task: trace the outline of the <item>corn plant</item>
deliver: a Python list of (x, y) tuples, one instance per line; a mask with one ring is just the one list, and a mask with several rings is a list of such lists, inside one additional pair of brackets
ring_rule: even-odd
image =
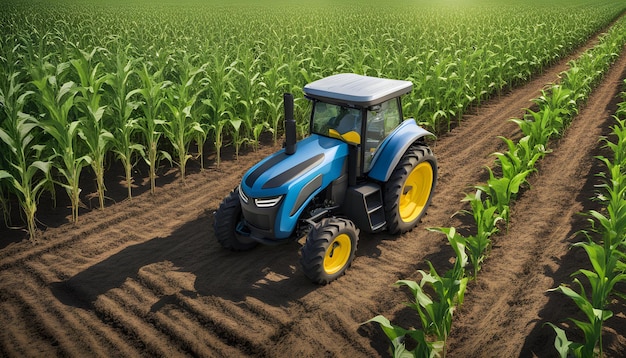
[[(236, 104), (233, 109), (233, 113), (237, 113), (237, 118), (242, 121), (244, 138), (254, 142), (255, 148), (258, 140), (258, 135), (265, 126), (269, 126), (266, 121), (260, 120), (263, 101), (262, 98), (263, 89), (267, 86), (262, 80), (262, 74), (260, 67), (262, 53), (256, 53), (251, 56), (239, 56), (241, 59), (233, 69), (235, 76), (233, 80), (235, 83), (235, 89), (234, 93)], [(249, 52), (249, 48), (240, 46), (238, 52), (244, 51)], [(234, 142), (235, 146), (239, 146), (238, 140)], [(235, 132), (240, 133), (239, 128)]]
[[(394, 286), (407, 286), (412, 294), (413, 301), (406, 304), (417, 312), (419, 316), (422, 330), (405, 330), (400, 327), (393, 325), (383, 316), (377, 316), (366, 322), (377, 322), (391, 341), (394, 356), (433, 357), (442, 352), (446, 354), (446, 342), (451, 329), (453, 316), (457, 306), (462, 305), (468, 281), (465, 275), (465, 270), (468, 260), (464, 238), (456, 232), (455, 228), (433, 228), (428, 230), (444, 233), (456, 255), (454, 266), (442, 276), (438, 274), (431, 262), (427, 262), (429, 266), (429, 272), (418, 270), (422, 278), (419, 283), (411, 280), (398, 280)], [(413, 351), (407, 352), (403, 339), (406, 334), (417, 341), (418, 345)], [(427, 285), (435, 295), (431, 296), (426, 290)], [(428, 339), (432, 336), (436, 337), (436, 340)]]
[(530, 109), (527, 109), (527, 113), (522, 120), (518, 119), (512, 119), (520, 128), (524, 134), (524, 135), (529, 137), (528, 144), (531, 148), (535, 148), (537, 146), (546, 146), (550, 138), (552, 138), (558, 135), (559, 131), (553, 126), (554, 118), (559, 115), (559, 111), (554, 112), (550, 110), (540, 110), (536, 112)]
[[(405, 329), (399, 326), (392, 324), (387, 318), (382, 315), (377, 316), (363, 323), (364, 324), (372, 322), (378, 323), (385, 334), (391, 342), (391, 353), (394, 358), (431, 358), (438, 357), (439, 353), (443, 351), (444, 345), (444, 341), (432, 341), (428, 339), (424, 331), (419, 329)], [(409, 337), (415, 341), (416, 347), (411, 350), (407, 349), (406, 344), (406, 337)]]
[[(495, 206), (497, 215), (501, 217), (508, 224), (510, 216), (510, 213), (509, 205), (519, 191), (521, 186), (526, 182), (526, 178), (531, 172), (531, 170), (525, 170), (510, 177), (504, 176), (500, 178), (496, 177), (491, 169), (487, 167), (490, 177), (485, 185), (476, 185), (475, 188), (484, 192), (489, 196), (485, 201), (486, 207)], [(505, 172), (506, 168), (502, 170)]]
[(83, 113), (78, 130), (79, 135), (86, 145), (88, 149), (89, 162), (95, 174), (100, 209), (104, 208), (105, 189), (104, 176), (104, 161), (114, 137), (105, 124), (104, 114), (107, 106), (101, 104), (105, 84), (110, 78), (110, 74), (100, 74), (101, 61), (92, 66), (92, 59), (97, 52), (103, 49), (95, 47), (90, 53), (77, 48), (75, 50), (75, 58), (69, 60), (78, 75), (80, 82), (77, 90), (80, 95), (76, 97), (75, 105)]
[(570, 319), (584, 334), (584, 343), (573, 342), (568, 340), (564, 330), (552, 323), (548, 323), (555, 331), (557, 335), (555, 342), (555, 347), (562, 358), (567, 358), (571, 353), (574, 357), (581, 358), (592, 357), (597, 355), (602, 356), (602, 350), (601, 335), (603, 322), (612, 316), (612, 312), (608, 310), (596, 309), (587, 298), (582, 283), (578, 280), (574, 278), (574, 282), (578, 284), (580, 293), (564, 285), (562, 285), (549, 291), (561, 292), (574, 301), (577, 306), (584, 314), (588, 321), (583, 321), (571, 318)]
[[(283, 116), (283, 95), (285, 86), (288, 84), (286, 78), (282, 73), (288, 65), (286, 64), (279, 64), (274, 66), (264, 73), (265, 82), (266, 86), (262, 89), (264, 93), (260, 98), (267, 108), (266, 112), (271, 121), (269, 129), (272, 133), (274, 145), (276, 145), (278, 141), (279, 125)], [(258, 137), (256, 141), (258, 144)]]
[(221, 149), (223, 145), (223, 131), (229, 121), (234, 115), (227, 110), (227, 105), (231, 99), (232, 85), (230, 79), (234, 70), (235, 61), (229, 64), (227, 56), (221, 57), (216, 53), (214, 53), (210, 62), (206, 66), (212, 70), (208, 71), (206, 79), (209, 87), (207, 94), (208, 98), (202, 100), (202, 103), (206, 105), (209, 109), (209, 115), (210, 125), (214, 134), (214, 142), (216, 153), (216, 166), (219, 167), (221, 159)]
[(203, 71), (203, 68), (195, 68), (191, 63), (192, 57), (185, 53), (183, 60), (179, 64), (179, 68), (177, 69), (178, 81), (168, 88), (164, 99), (164, 103), (170, 110), (172, 117), (163, 123), (163, 131), (165, 136), (170, 142), (178, 159), (176, 163), (180, 169), (182, 182), (185, 183), (185, 170), (187, 161), (192, 157), (189, 153), (189, 146), (192, 141), (200, 136), (204, 135), (204, 130), (201, 126), (198, 118), (192, 110), (196, 103), (198, 97), (202, 91), (196, 88), (196, 76)]
[(468, 255), (473, 267), (473, 278), (476, 279), (481, 267), (483, 261), (486, 256), (491, 244), (490, 237), (498, 232), (497, 223), (504, 219), (496, 213), (497, 206), (486, 206), (482, 198), (483, 191), (477, 190), (475, 193), (466, 195), (462, 201), (470, 203), (471, 210), (461, 210), (460, 213), (469, 214), (473, 216), (476, 227), (476, 234), (465, 237), (465, 244), (468, 251)]
[(551, 115), (552, 120), (550, 124), (558, 135), (562, 134), (566, 127), (569, 126), (571, 120), (577, 113), (577, 106), (578, 102), (587, 95), (579, 92), (575, 92), (571, 89), (562, 85), (554, 84), (549, 89), (549, 93), (542, 89), (542, 95), (534, 100), (533, 101), (539, 105), (540, 111), (548, 111)]
[(232, 138), (232, 143), (235, 148), (235, 157), (237, 161), (239, 157), (239, 151), (242, 144), (248, 141), (247, 137), (241, 133), (242, 131), (244, 121), (242, 119), (235, 115), (234, 109), (226, 111), (229, 117), (226, 122), (230, 131)]
[[(591, 290), (588, 295), (583, 285), (578, 278), (574, 278), (574, 282), (579, 285), (579, 293), (563, 285), (550, 291), (561, 292), (572, 299), (587, 318), (586, 322), (570, 319), (584, 334), (584, 342), (580, 343), (569, 341), (564, 330), (552, 323), (548, 323), (556, 332), (555, 346), (562, 358), (570, 354), (580, 357), (602, 356), (602, 328), (604, 322), (614, 314), (606, 308), (611, 294), (623, 295), (617, 293), (614, 289), (616, 284), (626, 281), (626, 254), (621, 251), (626, 241), (626, 180), (623, 175), (622, 162), (612, 161), (605, 157), (598, 157), (606, 166), (608, 173), (600, 173), (605, 182), (597, 187), (603, 190), (597, 197), (606, 205), (607, 216), (596, 210), (589, 210), (591, 230), (600, 236), (600, 243), (594, 242), (591, 236), (585, 231), (588, 241), (574, 244), (575, 247), (584, 248), (593, 270), (581, 269), (575, 272), (572, 276), (581, 275), (587, 279)], [(613, 145), (606, 146), (614, 151), (614, 159), (621, 158), (622, 146), (626, 144), (621, 140), (622, 122), (618, 121), (618, 125), (614, 126), (613, 130), (618, 141)]]
[(16, 82), (21, 73), (16, 72), (9, 76), (9, 87), (5, 90), (0, 87), (0, 105), (3, 109), (5, 116), (0, 126), (0, 139), (6, 146), (8, 150), (3, 154), (8, 163), (5, 169), (0, 169), (0, 181), (6, 180), (13, 193), (17, 196), (18, 200), (26, 219), (28, 233), (31, 241), (36, 241), (37, 235), (35, 218), (39, 196), (45, 188), (50, 179), (50, 173), (51, 161), (42, 154), (45, 148), (44, 144), (37, 144), (41, 139), (42, 133), (36, 125), (33, 117), (22, 112), (28, 97), (33, 96), (33, 92), (24, 89), (25, 84)]
[[(610, 162), (626, 165), (626, 119), (621, 119), (618, 115), (614, 115), (613, 118), (617, 123), (611, 127), (611, 134), (615, 137), (614, 141), (609, 140), (606, 138), (602, 138), (605, 143), (605, 147), (609, 149), (613, 156)], [(626, 101), (620, 103), (626, 104)], [(622, 113), (626, 113), (626, 111), (622, 111)]]
[(135, 135), (140, 128), (138, 119), (133, 117), (133, 111), (139, 107), (139, 103), (131, 99), (130, 86), (131, 76), (136, 73), (134, 67), (139, 59), (129, 59), (125, 51), (119, 51), (115, 56), (115, 72), (113, 72), (107, 82), (110, 88), (107, 92), (112, 98), (109, 99), (113, 122), (112, 128), (113, 139), (111, 143), (111, 149), (122, 164), (124, 168), (128, 199), (132, 201), (132, 187), (133, 179), (132, 170), (135, 163), (134, 158), (136, 154), (145, 156), (144, 146), (136, 142)]
[(607, 252), (603, 246), (593, 242), (575, 244), (574, 246), (584, 248), (594, 270), (579, 269), (574, 275), (581, 274), (585, 276), (590, 283), (591, 287), (591, 303), (594, 308), (604, 309), (608, 303), (609, 296), (613, 291), (616, 284), (620, 282), (626, 281), (626, 273), (623, 272), (624, 264), (624, 254), (615, 249)]
[[(436, 231), (446, 234), (448, 240), (456, 255), (454, 266), (442, 276), (438, 274), (431, 262), (427, 262), (429, 266), (429, 272), (417, 270), (423, 277), (418, 285), (415, 281), (403, 280), (396, 282), (396, 286), (407, 286), (413, 295), (415, 301), (407, 305), (418, 312), (423, 328), (427, 334), (434, 334), (444, 345), (444, 357), (445, 355), (445, 344), (451, 330), (453, 315), (457, 307), (462, 305), (468, 280), (465, 274), (465, 267), (468, 261), (468, 257), (465, 251), (465, 239), (458, 234), (454, 228), (435, 228), (430, 230)], [(423, 290), (427, 284), (433, 289), (436, 299), (432, 298)]]
[(201, 118), (200, 122), (198, 124), (200, 130), (195, 131), (195, 138), (194, 140), (196, 144), (198, 152), (198, 156), (200, 159), (200, 165), (201, 171), (205, 169), (204, 160), (204, 146), (209, 136), (214, 130), (215, 126), (211, 124), (205, 123), (202, 119), (206, 116), (203, 114), (197, 114), (197, 118)]
[(156, 183), (156, 170), (161, 160), (166, 159), (171, 162), (171, 157), (169, 153), (159, 149), (158, 143), (163, 133), (162, 128), (165, 122), (162, 118), (161, 108), (165, 99), (164, 96), (165, 89), (171, 85), (171, 82), (161, 79), (163, 68), (152, 72), (144, 62), (142, 69), (138, 72), (143, 87), (130, 91), (127, 97), (130, 98), (137, 94), (141, 102), (139, 107), (142, 111), (143, 116), (139, 120), (139, 131), (142, 135), (144, 142), (145, 149), (143, 157), (145, 162), (149, 165), (150, 192), (154, 194)]
[(42, 118), (35, 117), (35, 121), (54, 141), (51, 145), (54, 156), (53, 164), (64, 179), (60, 184), (66, 190), (71, 202), (72, 211), (71, 222), (78, 222), (81, 189), (79, 185), (82, 169), (91, 162), (91, 158), (80, 150), (78, 143), (79, 127), (81, 123), (73, 118), (72, 111), (76, 105), (75, 98), (78, 91), (76, 84), (72, 81), (60, 83), (69, 69), (70, 63), (62, 63), (56, 66), (46, 62), (44, 68), (33, 68), (30, 73), (33, 79), (37, 101), (45, 112)]

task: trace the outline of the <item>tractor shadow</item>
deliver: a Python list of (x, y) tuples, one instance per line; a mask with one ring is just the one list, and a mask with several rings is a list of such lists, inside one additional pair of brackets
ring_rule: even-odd
[[(151, 312), (174, 301), (175, 294), (182, 294), (189, 297), (218, 297), (234, 302), (242, 302), (248, 297), (254, 297), (267, 304), (279, 307), (298, 299), (319, 287), (307, 279), (298, 267), (300, 245), (294, 241), (278, 246), (263, 246), (244, 252), (232, 252), (222, 248), (213, 235), (213, 210), (207, 210), (201, 217), (185, 224), (167, 237), (157, 237), (142, 243), (129, 246), (67, 279), (50, 285), (51, 291), (58, 300), (67, 305), (95, 311), (94, 304), (100, 296), (114, 289), (122, 288), (127, 280), (132, 279), (149, 288), (160, 300), (152, 305)], [(194, 283), (172, 281), (171, 277), (179, 277), (181, 272)]]

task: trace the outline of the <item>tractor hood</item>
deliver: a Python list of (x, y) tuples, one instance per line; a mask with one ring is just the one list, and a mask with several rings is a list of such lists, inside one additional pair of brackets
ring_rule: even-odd
[(297, 143), (297, 150), (291, 155), (285, 153), (284, 149), (266, 158), (253, 167), (244, 175), (239, 190), (242, 211), (251, 238), (264, 243), (276, 243), (291, 236), (296, 226), (298, 219), (308, 204), (316, 195), (344, 173), (346, 169), (345, 165), (348, 154), (348, 144), (340, 140), (314, 134)]
[(301, 188), (298, 184), (305, 184), (322, 174), (321, 186), (324, 187), (337, 178), (341, 173), (341, 169), (348, 154), (348, 148), (346, 143), (336, 139), (313, 134), (298, 143), (297, 153), (290, 155), (286, 154), (284, 149), (266, 158), (253, 167), (243, 176), (241, 188), (246, 196), (257, 198), (270, 197), (286, 194), (292, 190), (297, 190)]

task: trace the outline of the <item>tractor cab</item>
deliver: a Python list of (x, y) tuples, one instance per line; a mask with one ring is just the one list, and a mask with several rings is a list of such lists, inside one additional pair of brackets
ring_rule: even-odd
[(415, 227), (429, 206), (436, 183), (437, 173), (436, 159), (424, 139), (430, 133), (418, 126), (413, 119), (403, 119), (401, 96), (412, 91), (412, 83), (408, 81), (372, 77), (353, 74), (338, 74), (309, 83), (303, 89), (306, 98), (313, 102), (310, 118), (310, 135), (297, 142), (293, 114), (293, 96), (285, 93), (285, 145), (283, 149), (267, 157), (248, 170), (237, 187), (224, 200), (215, 214), (214, 228), (217, 239), (223, 247), (236, 251), (248, 250), (260, 243), (272, 245), (296, 240), (306, 235), (307, 239), (301, 250), (301, 264), (304, 274), (316, 283), (325, 284), (342, 275), (354, 259), (360, 231), (374, 233), (386, 230), (391, 233), (403, 233)]
[(399, 101), (394, 98), (380, 104), (361, 109), (327, 103), (319, 100), (314, 100), (310, 131), (312, 133), (339, 139), (351, 145), (358, 147), (362, 154), (358, 166), (363, 169), (361, 174), (369, 172), (374, 155), (382, 142), (401, 122), (401, 107)]
[(310, 133), (339, 139), (358, 148), (357, 159), (355, 163), (359, 178), (369, 171), (376, 152), (383, 140), (401, 123), (402, 116), (401, 95), (411, 92), (412, 82), (363, 76), (354, 74), (340, 74), (321, 79), (304, 86), (304, 92), (306, 97), (313, 101), (310, 125)]

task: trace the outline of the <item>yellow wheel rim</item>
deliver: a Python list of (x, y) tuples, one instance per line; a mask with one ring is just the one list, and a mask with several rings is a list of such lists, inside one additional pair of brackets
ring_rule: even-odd
[(351, 242), (350, 237), (346, 234), (340, 234), (331, 242), (326, 252), (323, 263), (324, 271), (328, 274), (334, 274), (340, 271), (348, 262), (351, 252)]
[(429, 198), (433, 183), (433, 171), (431, 165), (427, 162), (421, 162), (413, 169), (406, 179), (402, 189), (399, 202), (399, 210), (400, 216), (403, 222), (412, 222), (422, 213)]

